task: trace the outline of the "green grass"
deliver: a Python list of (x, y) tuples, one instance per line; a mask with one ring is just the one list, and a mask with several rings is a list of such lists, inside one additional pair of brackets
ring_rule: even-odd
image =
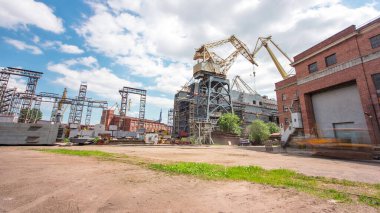
[(152, 163), (140, 158), (132, 158), (125, 155), (92, 150), (51, 149), (36, 149), (39, 151), (60, 154), (79, 156), (92, 157), (102, 160), (111, 160), (143, 166), (147, 168), (172, 174), (178, 174), (189, 175), (209, 180), (222, 180), (245, 181), (277, 187), (294, 189), (298, 191), (303, 192), (327, 199), (333, 199), (340, 202), (350, 202), (357, 201), (375, 207), (380, 208), (380, 184), (371, 184), (331, 178), (307, 176), (288, 169), (279, 169), (267, 170), (258, 166), (226, 166), (213, 164), (188, 162), (168, 163)]
[(203, 163), (181, 162), (180, 163), (168, 164), (150, 164), (149, 168), (156, 170), (163, 171), (171, 173), (192, 175), (206, 179), (215, 180), (224, 180), (247, 181), (272, 186), (276, 187), (291, 188), (304, 192), (316, 195), (323, 198), (332, 199), (343, 202), (351, 202), (350, 196), (346, 193), (334, 190), (335, 189), (324, 189), (318, 188), (318, 183), (315, 178), (306, 176), (295, 172), (291, 170), (283, 169), (266, 170), (257, 166), (237, 166), (227, 167), (219, 165)]
[(107, 158), (116, 157), (116, 154), (105, 152), (94, 150), (79, 150), (61, 149), (36, 149), (39, 151), (47, 152), (52, 153), (69, 155), (78, 156), (94, 157), (103, 158)]

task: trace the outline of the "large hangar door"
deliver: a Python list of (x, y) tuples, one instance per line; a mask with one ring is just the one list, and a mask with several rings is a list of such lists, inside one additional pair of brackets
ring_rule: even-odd
[(356, 83), (351, 85), (330, 89), (326, 91), (315, 93), (311, 95), (318, 135), (320, 137), (339, 138), (346, 139), (354, 143), (370, 143), (367, 125), (365, 119)]

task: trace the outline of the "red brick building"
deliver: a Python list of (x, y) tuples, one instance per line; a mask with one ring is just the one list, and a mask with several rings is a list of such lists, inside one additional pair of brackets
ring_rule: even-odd
[[(109, 130), (109, 125), (114, 125), (119, 126), (121, 130), (126, 131), (135, 132), (137, 131), (138, 123), (139, 118), (130, 117), (126, 116), (120, 123), (120, 116), (114, 114), (114, 110), (105, 110), (102, 112), (101, 123), (105, 125), (106, 130)], [(145, 119), (144, 124), (145, 132), (154, 132), (165, 131), (170, 132), (170, 127), (167, 125), (156, 121)]]
[[(297, 128), (307, 137), (331, 137), (347, 139), (357, 143), (365, 143), (380, 144), (379, 124), (380, 120), (380, 108), (379, 104), (380, 90), (380, 18), (358, 28), (351, 26), (334, 35), (314, 46), (295, 56), (293, 65), (296, 72), (295, 76), (276, 83), (276, 91), (278, 103), (279, 119), (280, 124), (287, 129), (290, 125)], [(302, 124), (294, 125), (294, 115), (301, 115)]]

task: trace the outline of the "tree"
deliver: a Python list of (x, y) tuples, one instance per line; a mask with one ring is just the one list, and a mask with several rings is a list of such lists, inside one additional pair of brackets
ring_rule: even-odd
[(272, 122), (268, 122), (270, 123), (267, 123), (267, 125), (269, 129), (270, 134), (275, 133), (276, 133), (280, 132), (280, 128), (278, 127), (276, 123)]
[(42, 114), (41, 110), (37, 109), (23, 109), (20, 111), (19, 122), (24, 123), (25, 121), (25, 120), (31, 123), (35, 122), (41, 119), (42, 118)]
[(240, 123), (240, 118), (236, 115), (232, 113), (225, 113), (219, 118), (218, 123), (219, 128), (224, 132), (238, 134), (239, 136), (241, 132)]
[(269, 138), (270, 134), (270, 131), (268, 126), (264, 121), (260, 120), (256, 120), (254, 121), (253, 121), (249, 128), (249, 139), (260, 144)]

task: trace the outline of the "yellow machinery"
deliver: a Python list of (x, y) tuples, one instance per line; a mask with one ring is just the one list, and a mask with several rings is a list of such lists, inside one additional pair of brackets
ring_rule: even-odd
[[(250, 52), (247, 46), (234, 35), (229, 37), (229, 38), (222, 40), (205, 44), (200, 47), (196, 51), (194, 55), (193, 60), (197, 60), (198, 62), (194, 67), (194, 71), (193, 76), (194, 78), (198, 78), (201, 71), (208, 72), (221, 77), (225, 79), (227, 72), (232, 65), (239, 54), (243, 55), (251, 64), (257, 65), (252, 54)], [(213, 48), (218, 47), (223, 45), (227, 43), (232, 44), (236, 50), (232, 53), (225, 59), (222, 58), (215, 53), (210, 50)]]
[(59, 100), (58, 106), (58, 110), (62, 110), (63, 105), (67, 98), (67, 88), (64, 88), (64, 91), (60, 101)]
[[(202, 74), (200, 71), (212, 73), (220, 76), (225, 78), (227, 72), (232, 65), (239, 54), (243, 55), (248, 61), (254, 65), (258, 65), (255, 61), (255, 57), (258, 52), (264, 47), (268, 52), (277, 69), (280, 73), (283, 79), (289, 78), (289, 74), (285, 71), (283, 67), (280, 63), (272, 50), (268, 44), (272, 44), (283, 56), (285, 56), (290, 63), (293, 63), (293, 60), (272, 40), (272, 36), (264, 37), (259, 37), (257, 41), (254, 49), (251, 54), (249, 50), (246, 44), (245, 44), (234, 35), (229, 37), (229, 38), (222, 40), (205, 44), (198, 48), (195, 53), (193, 59), (199, 62), (194, 66), (193, 75), (194, 78), (198, 78)], [(236, 50), (230, 54), (227, 58), (223, 59), (210, 49), (224, 45), (224, 44), (229, 43), (234, 46)]]
[(252, 54), (252, 57), (254, 57), (259, 51), (262, 47), (265, 47), (269, 54), (276, 67), (280, 73), (283, 79), (285, 79), (289, 77), (289, 74), (287, 73), (279, 62), (277, 58), (274, 54), (270, 47), (269, 48), (269, 43), (270, 43), (276, 47), (276, 49), (280, 51), (280, 53), (288, 59), (290, 63), (293, 63), (293, 60), (272, 40), (272, 36), (267, 36), (269, 37), (259, 37), (256, 43), (255, 48)]

